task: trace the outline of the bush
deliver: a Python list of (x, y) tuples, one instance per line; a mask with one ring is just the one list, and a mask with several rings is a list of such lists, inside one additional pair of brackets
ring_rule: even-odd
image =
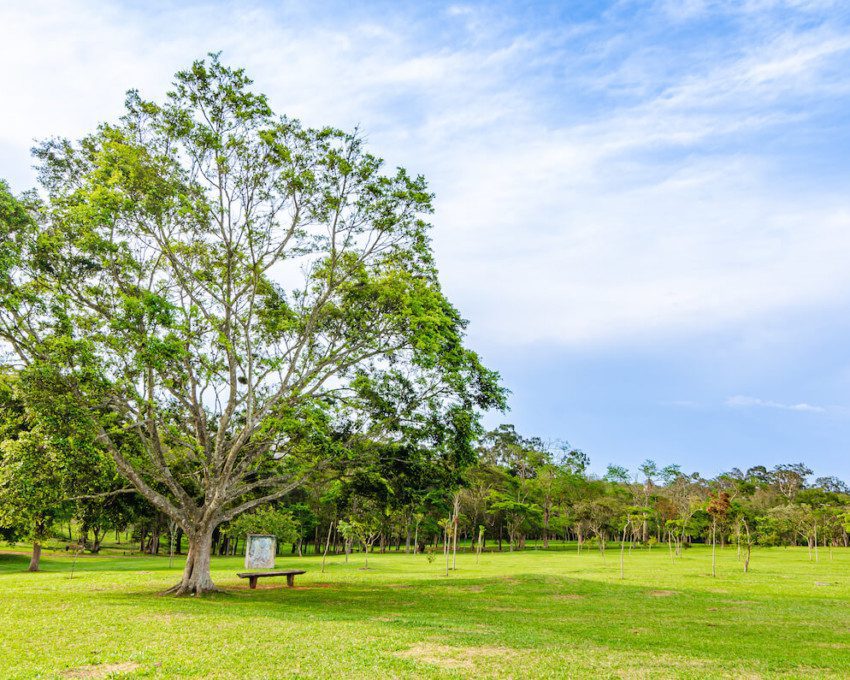
[(296, 540), (299, 534), (299, 526), (288, 510), (281, 510), (266, 506), (254, 512), (242, 515), (231, 521), (226, 531), (231, 536), (244, 536), (248, 534), (267, 534), (277, 537), (278, 545)]

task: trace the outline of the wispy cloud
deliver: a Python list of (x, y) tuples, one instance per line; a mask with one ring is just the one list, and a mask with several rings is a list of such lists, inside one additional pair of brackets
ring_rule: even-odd
[(850, 43), (847, 17), (822, 2), (614, 2), (601, 11), (579, 18), (559, 14), (562, 2), (515, 14), (503, 6), (469, 2), (422, 10), (400, 5), (378, 11), (341, 4), (328, 10), (260, 2), (153, 5), (144, 12), (120, 2), (94, 9), (84, 1), (33, 2), (0, 6), (0, 25), (11, 27), (0, 44), (0, 58), (8, 65), (5, 90), (15, 93), (14, 106), (0, 107), (1, 174), (25, 183), (31, 138), (55, 134), (78, 136), (119, 111), (123, 90), (134, 85), (150, 96), (161, 96), (170, 74), (208, 50), (223, 49), (225, 60), (245, 66), (277, 108), (314, 124), (361, 125), (376, 152), (429, 178), (437, 196), (434, 241), (446, 289), (472, 323), (476, 342), (549, 343), (582, 347), (692, 334), (732, 326), (801, 306), (830, 303), (850, 292), (850, 203), (847, 165), (819, 170), (800, 163), (799, 154), (828, 156), (821, 129), (840, 134), (850, 92)]
[(828, 408), (803, 402), (794, 404), (788, 403), (783, 403), (770, 400), (765, 400), (749, 396), (737, 395), (726, 399), (725, 404), (730, 407), (737, 408), (762, 408), (777, 409), (791, 411), (818, 413), (826, 412)]

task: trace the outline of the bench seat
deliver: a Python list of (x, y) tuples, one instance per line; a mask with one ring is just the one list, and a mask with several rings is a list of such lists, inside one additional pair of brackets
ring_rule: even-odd
[(279, 571), (245, 572), (236, 573), (239, 578), (245, 578), (249, 579), (249, 585), (250, 589), (255, 589), (259, 578), (279, 576), (287, 576), (287, 587), (294, 587), (294, 576), (306, 573), (306, 570), (281, 570)]

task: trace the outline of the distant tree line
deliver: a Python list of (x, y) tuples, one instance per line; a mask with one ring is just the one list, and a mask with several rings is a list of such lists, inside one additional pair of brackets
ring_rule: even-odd
[[(666, 549), (674, 560), (692, 543), (734, 544), (747, 569), (752, 546), (807, 545), (812, 559), (818, 559), (820, 550), (847, 546), (850, 523), (850, 488), (835, 476), (812, 479), (812, 471), (803, 463), (733, 469), (710, 479), (647, 460), (633, 471), (611, 464), (602, 478), (588, 473), (589, 456), (563, 442), (523, 437), (509, 424), (480, 436), (474, 459), (464, 466), (452, 466), (414, 450), (400, 452), (396, 446), (361, 440), (345, 459), (318, 470), (283, 502), (265, 504), (217, 528), (212, 540), (214, 555), (242, 554), (246, 533), (271, 533), (279, 537), (278, 549), (294, 555), (386, 551), (444, 553), (448, 567), (450, 554), (458, 550), (508, 551), (562, 547), (568, 541), (571, 549), (604, 551), (612, 543)], [(134, 542), (137, 550), (152, 554), (182, 553), (182, 530), (138, 495), (128, 491), (104, 458), (93, 457), (89, 466), (62, 466), (62, 452), (44, 453), (50, 449), (49, 435), (33, 431), (9, 437), (10, 415), (16, 412), (7, 389), (4, 438), (0, 448), (0, 531), (6, 540), (30, 539), (37, 545), (53, 535), (76, 549), (97, 553), (109, 533)]]

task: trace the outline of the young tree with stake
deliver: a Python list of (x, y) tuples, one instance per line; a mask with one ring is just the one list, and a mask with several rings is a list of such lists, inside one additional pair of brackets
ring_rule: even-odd
[(712, 563), (712, 576), (716, 578), (716, 539), (718, 522), (723, 523), (726, 519), (731, 508), (730, 496), (726, 491), (721, 491), (716, 494), (711, 494), (708, 502), (706, 506), (706, 511), (711, 518)]

